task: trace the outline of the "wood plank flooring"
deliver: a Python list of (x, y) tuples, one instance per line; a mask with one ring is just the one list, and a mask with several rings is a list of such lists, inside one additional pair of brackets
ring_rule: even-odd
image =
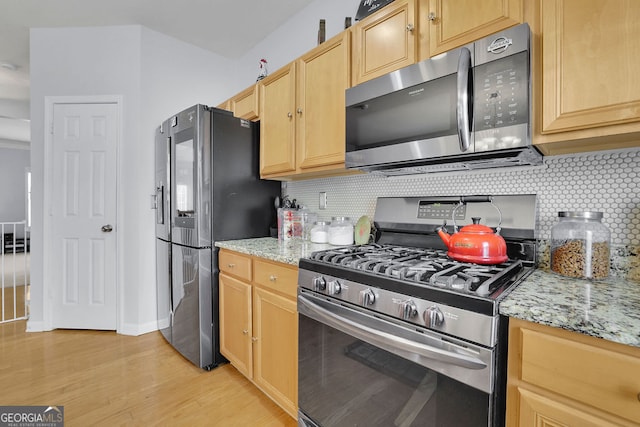
[(136, 337), (119, 335), (113, 332), (74, 330), (61, 330), (39, 333), (25, 333), (26, 321), (17, 321), (0, 325), (0, 405), (64, 405), (65, 426), (266, 426), (296, 426), (297, 422), (275, 404), (228, 363), (209, 372), (198, 369), (168, 345), (158, 331)]

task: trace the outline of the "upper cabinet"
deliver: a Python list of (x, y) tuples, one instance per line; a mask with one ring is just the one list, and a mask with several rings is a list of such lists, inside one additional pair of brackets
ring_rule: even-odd
[(234, 114), (235, 117), (237, 117), (249, 120), (259, 120), (259, 102), (257, 84), (254, 84), (230, 99), (229, 103), (230, 109)]
[(353, 84), (355, 85), (417, 62), (417, 49), (418, 43), (417, 0), (397, 0), (364, 19), (350, 29), (353, 34)]
[(540, 44), (536, 58), (539, 77), (535, 82), (538, 113), (534, 141), (545, 154), (558, 154), (614, 148), (638, 146), (640, 138), (640, 80), (637, 76), (637, 71), (640, 67), (640, 25), (640, 2), (633, 0), (608, 1), (596, 0), (538, 0), (540, 17)]
[(216, 107), (233, 112), (234, 116), (236, 117), (254, 121), (259, 119), (259, 108), (257, 84), (254, 84), (231, 98), (218, 105)]
[(345, 143), (345, 93), (350, 81), (350, 53), (349, 32), (345, 31), (312, 50), (294, 62), (276, 71), (259, 83), (261, 140), (260, 145), (260, 170), (262, 178), (287, 180), (303, 177), (323, 176), (344, 173)]
[(430, 22), (429, 29), (429, 49), (430, 57), (439, 54), (523, 22), (523, 0), (493, 0), (471, 1), (429, 0), (429, 9), (425, 14), (421, 13), (420, 20), (426, 19)]

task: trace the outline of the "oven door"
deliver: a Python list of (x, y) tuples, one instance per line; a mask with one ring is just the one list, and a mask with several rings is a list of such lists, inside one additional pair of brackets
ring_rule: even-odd
[(443, 337), (415, 326), (383, 318), (354, 306), (338, 305), (328, 298), (319, 297), (301, 288), (298, 298), (299, 324), (299, 426), (422, 426), (455, 427), (499, 425), (502, 421), (492, 419), (495, 396), (494, 389), (494, 351), (457, 340)]

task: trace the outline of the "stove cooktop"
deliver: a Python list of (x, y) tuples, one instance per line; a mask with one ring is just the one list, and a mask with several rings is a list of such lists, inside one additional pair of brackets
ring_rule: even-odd
[(435, 249), (416, 248), (393, 245), (368, 244), (368, 245), (344, 247), (315, 252), (309, 257), (312, 261), (328, 266), (335, 266), (343, 270), (351, 270), (399, 280), (418, 286), (423, 286), (482, 297), (489, 297), (511, 278), (523, 269), (521, 261), (517, 260), (495, 265), (482, 265), (459, 262), (447, 257), (446, 251)]

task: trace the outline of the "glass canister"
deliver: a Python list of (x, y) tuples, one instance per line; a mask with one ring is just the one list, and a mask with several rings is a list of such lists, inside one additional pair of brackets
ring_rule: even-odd
[(570, 277), (588, 279), (600, 279), (609, 276), (610, 260), (610, 231), (601, 221), (603, 216), (602, 212), (558, 212), (559, 222), (552, 228), (550, 245), (551, 259), (551, 270), (559, 274)]
[(328, 243), (329, 239), (329, 223), (324, 221), (317, 221), (311, 229), (310, 234), (310, 241), (314, 243)]
[(339, 245), (344, 246), (353, 244), (354, 238), (354, 227), (349, 218), (347, 217), (332, 217), (332, 221), (329, 227), (329, 243), (333, 245)]

